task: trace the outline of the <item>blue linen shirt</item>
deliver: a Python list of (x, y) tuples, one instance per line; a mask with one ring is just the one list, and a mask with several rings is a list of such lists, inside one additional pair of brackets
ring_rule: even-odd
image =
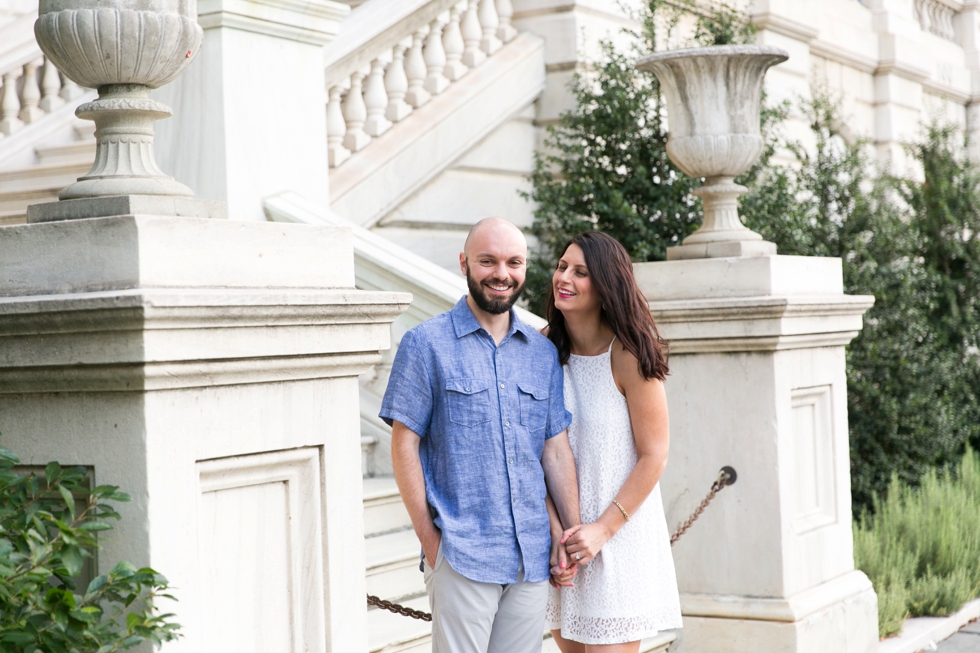
[(550, 530), (545, 500), (546, 488), (541, 459), (545, 440), (563, 432), (572, 420), (564, 406), (563, 375), (556, 350), (550, 341), (510, 312), (511, 328), (499, 345), (477, 322), (464, 297), (452, 309), (413, 328), (403, 336), (394, 361), (379, 416), (389, 424), (397, 419), (421, 437), (419, 449), (428, 503), (441, 534), (443, 555), (454, 570), (472, 581), (501, 584), (515, 583), (522, 560), (526, 582), (540, 582), (549, 578)]

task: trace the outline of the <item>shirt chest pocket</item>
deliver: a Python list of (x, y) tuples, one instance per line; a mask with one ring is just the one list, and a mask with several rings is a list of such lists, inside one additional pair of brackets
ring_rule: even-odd
[(452, 423), (470, 427), (486, 423), (491, 420), (491, 405), (489, 387), (489, 382), (480, 380), (460, 378), (462, 379), (449, 379), (446, 384), (449, 418)]
[(521, 422), (529, 431), (534, 432), (544, 428), (547, 422), (549, 403), (548, 392), (536, 386), (520, 383), (518, 384), (521, 416)]

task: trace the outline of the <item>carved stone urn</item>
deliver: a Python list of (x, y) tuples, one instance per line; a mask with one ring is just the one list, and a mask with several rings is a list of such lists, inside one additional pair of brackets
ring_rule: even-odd
[[(60, 200), (69, 200), (115, 196), (161, 196), (173, 198), (193, 198), (193, 191), (160, 170), (154, 158), (153, 141), (153, 121), (171, 116), (170, 107), (149, 98), (149, 91), (175, 79), (189, 64), (201, 46), (203, 33), (196, 20), (195, 0), (40, 0), (39, 16), (35, 24), (36, 39), (46, 56), (68, 77), (80, 85), (99, 89), (99, 99), (77, 107), (76, 116), (96, 122), (97, 154), (90, 172), (61, 192)], [(65, 217), (91, 217), (85, 214)]]
[(636, 66), (641, 70), (653, 72), (659, 80), (666, 100), (669, 129), (667, 152), (672, 161), (688, 176), (705, 178), (703, 186), (693, 192), (703, 201), (704, 221), (700, 228), (684, 240), (681, 246), (667, 249), (668, 260), (736, 256), (763, 256), (776, 254), (776, 246), (744, 226), (738, 214), (737, 199), (748, 190), (733, 179), (748, 170), (759, 159), (764, 147), (760, 129), (760, 109), (763, 78), (769, 67), (787, 60), (789, 55), (783, 50), (772, 46), (736, 45), (666, 51), (641, 58)]

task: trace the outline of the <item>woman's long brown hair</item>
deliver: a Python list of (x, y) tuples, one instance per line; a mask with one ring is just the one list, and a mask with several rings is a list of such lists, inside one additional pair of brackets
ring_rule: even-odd
[[(640, 374), (646, 379), (654, 378), (663, 381), (669, 372), (667, 360), (669, 353), (668, 343), (660, 335), (648, 308), (647, 303), (634, 277), (632, 263), (624, 247), (609, 235), (595, 230), (577, 235), (567, 242), (562, 251), (562, 257), (571, 245), (578, 245), (582, 249), (591, 282), (602, 300), (601, 318), (628, 351), (637, 359)], [(555, 306), (554, 286), (550, 285), (547, 296), (545, 316), (548, 321), (548, 337), (557, 347), (561, 364), (566, 364), (570, 355), (571, 345), (563, 314)]]

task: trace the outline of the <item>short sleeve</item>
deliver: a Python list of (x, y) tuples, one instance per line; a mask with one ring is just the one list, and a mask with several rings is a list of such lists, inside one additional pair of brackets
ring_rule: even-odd
[(552, 369), (551, 380), (549, 390), (550, 403), (546, 439), (556, 436), (566, 429), (571, 424), (572, 414), (565, 408), (564, 395), (563, 368), (558, 364), (556, 356)]
[(427, 367), (424, 345), (420, 342), (421, 338), (417, 327), (404, 334), (393, 362), (387, 387), (383, 399), (379, 417), (391, 426), (394, 419), (404, 424), (418, 435), (424, 437), (430, 424), (433, 407), (433, 395)]

